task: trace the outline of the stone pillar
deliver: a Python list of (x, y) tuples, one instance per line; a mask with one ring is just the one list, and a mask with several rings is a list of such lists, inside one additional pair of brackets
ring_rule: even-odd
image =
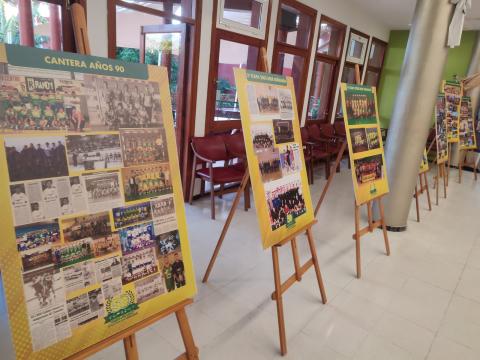
[(389, 230), (398, 231), (406, 230), (409, 211), (419, 170), (420, 163), (428, 133), (431, 126), (435, 103), (447, 58), (448, 50), (446, 44), (449, 24), (454, 6), (447, 0), (418, 0), (416, 6), (406, 50), (386, 144), (385, 154), (390, 190), (390, 194), (386, 197), (385, 216)]

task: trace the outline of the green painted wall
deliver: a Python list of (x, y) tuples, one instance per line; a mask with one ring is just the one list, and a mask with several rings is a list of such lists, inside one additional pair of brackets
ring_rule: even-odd
[[(390, 31), (389, 47), (386, 56), (379, 87), (379, 107), (381, 126), (388, 127), (392, 113), (405, 52), (408, 39), (409, 31)], [(454, 49), (450, 49), (444, 73), (444, 79), (451, 79), (455, 74), (463, 78), (467, 73), (476, 37), (476, 32), (472, 31), (465, 31), (462, 36), (462, 41), (460, 46)]]

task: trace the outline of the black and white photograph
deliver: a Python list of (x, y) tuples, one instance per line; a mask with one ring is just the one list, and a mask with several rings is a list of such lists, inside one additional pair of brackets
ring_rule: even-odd
[(178, 230), (176, 230), (157, 235), (155, 239), (157, 245), (158, 255), (167, 255), (173, 252), (180, 250), (180, 238)]
[(252, 125), (250, 130), (255, 153), (257, 153), (268, 150), (272, 151), (274, 146), (274, 136), (272, 127), (271, 122), (264, 124), (256, 124)]
[(154, 231), (155, 234), (159, 234), (171, 231), (178, 228), (177, 221), (174, 203), (174, 199), (172, 194), (170, 194), (151, 200), (151, 204), (153, 217)]
[(87, 194), (87, 202), (90, 212), (104, 211), (112, 208), (121, 206), (123, 203), (122, 195), (120, 189), (119, 172), (106, 172), (102, 173), (87, 174), (82, 176)]
[(89, 171), (108, 169), (117, 169), (123, 166), (122, 155), (119, 136), (115, 134), (96, 134), (92, 135), (68, 135), (66, 138), (68, 165), (71, 173)]
[(102, 282), (110, 280), (116, 277), (120, 277), (122, 274), (121, 264), (120, 260), (120, 256), (113, 256), (95, 261), (96, 277), (98, 282)]
[(96, 283), (95, 270), (94, 265), (92, 261), (88, 261), (80, 263), (70, 266), (62, 268), (65, 286), (65, 290), (67, 294), (74, 291), (88, 287)]
[(135, 282), (135, 288), (137, 296), (137, 302), (140, 304), (165, 293), (165, 288), (162, 277), (158, 274), (149, 277)]
[(14, 224), (19, 225), (27, 224), (32, 222), (31, 215), (31, 209), (29, 199), (26, 193), (25, 184), (18, 184), (14, 185), (10, 185), (11, 203), (14, 219)]
[(26, 273), (23, 273), (23, 279), (25, 300), (29, 314), (31, 314), (36, 311), (57, 305), (62, 305), (65, 301), (65, 295), (64, 282), (62, 274), (59, 270), (51, 266), (47, 267)]
[(145, 128), (162, 126), (163, 122), (159, 88), (158, 83), (148, 81), (91, 75), (85, 75), (84, 80), (87, 87), (91, 87), (93, 83), (96, 90), (100, 105), (103, 121), (100, 125), (92, 123), (93, 130), (101, 129), (106, 130), (117, 130), (120, 128)]
[(271, 85), (256, 83), (258, 84), (251, 84), (247, 85), (248, 98), (250, 113), (252, 116), (254, 121), (257, 119), (270, 119), (280, 116), (280, 106), (277, 87)]
[(122, 268), (122, 282), (124, 285), (148, 276), (158, 272), (158, 266), (157, 259), (155, 255), (155, 248), (147, 248), (124, 256), (121, 258)]
[(126, 167), (134, 165), (147, 164), (153, 162), (168, 162), (168, 152), (166, 136), (164, 127), (157, 127), (159, 128), (141, 129), (120, 129), (120, 135), (124, 166)]
[(10, 181), (12, 182), (64, 176), (68, 176), (68, 170), (65, 146), (65, 138), (62, 136), (38, 137), (33, 136), (27, 137), (12, 137), (5, 137), (5, 147)]
[[(102, 283), (102, 292), (104, 296), (105, 299), (109, 299), (114, 297), (120, 295), (122, 291), (122, 281), (121, 277), (119, 276)], [(120, 271), (120, 275), (121, 275), (121, 269)]]
[(291, 119), (293, 118), (293, 103), (290, 89), (283, 89), (279, 88), (278, 91), (279, 96), (280, 108), (282, 118)]
[(274, 121), (273, 119), (273, 124), (275, 139), (275, 143), (277, 144), (281, 144), (285, 143), (292, 142), (294, 141), (294, 137), (293, 124), (292, 120), (283, 120), (275, 119)]

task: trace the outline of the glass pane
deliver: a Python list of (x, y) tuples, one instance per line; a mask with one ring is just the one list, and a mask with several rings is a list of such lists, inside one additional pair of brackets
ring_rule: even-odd
[(17, 1), (11, 0), (3, 1), (5, 0), (0, 0), (0, 8), (2, 19), (3, 24), (0, 33), (0, 42), (12, 44), (20, 44), (19, 22), (18, 15), (18, 8)]
[(377, 67), (378, 68), (382, 67), (383, 61), (385, 54), (386, 50), (386, 46), (378, 42), (374, 41), (372, 44), (370, 53), (369, 62), (369, 66)]
[(170, 91), (171, 95), (174, 123), (176, 126), (177, 92), (177, 85), (181, 46), (181, 33), (152, 33), (145, 35), (145, 64), (165, 66), (168, 70), (170, 85)]
[[(342, 75), (341, 82), (347, 83), (354, 84), (356, 83), (355, 78), (355, 67), (347, 64), (345, 64)], [(362, 71), (362, 70), (360, 66), (360, 75)]]
[(333, 64), (321, 61), (316, 61), (312, 81), (312, 88), (309, 100), (307, 116), (309, 120), (324, 120), (327, 115), (330, 98), (332, 82), (334, 78), (334, 66)]
[(310, 36), (312, 21), (311, 17), (302, 13), (295, 8), (282, 4), (281, 9), (280, 22), (277, 36), (277, 40), (281, 42), (305, 49), (308, 47)]
[(305, 60), (303, 57), (282, 52), (280, 52), (278, 56), (277, 67), (276, 65), (277, 73), (292, 77), (294, 82), (296, 95), (297, 99), (299, 99), (299, 92), (303, 84), (301, 84), (302, 80), (302, 76), (304, 71), (305, 66)]
[[(162, 11), (172, 12), (175, 15), (179, 16), (183, 16), (191, 18), (194, 18), (194, 8), (195, 0), (191, 0), (191, 5), (188, 5), (189, 1), (183, 2), (187, 5), (180, 4), (180, 1), (149, 1), (129, 0), (125, 0), (125, 2), (133, 3), (146, 7)], [(122, 11), (130, 11), (124, 7)], [(180, 23), (175, 20), (171, 23)]]
[(237, 67), (255, 70), (257, 63), (259, 51), (258, 47), (251, 46), (221, 39), (220, 43), (218, 67), (216, 86), (215, 121), (239, 120), (240, 116), (237, 93), (235, 83), (233, 69)]
[(61, 7), (58, 5), (48, 3), (40, 1), (32, 0), (32, 15), (34, 36), (35, 46), (37, 47), (56, 50), (62, 50), (62, 28)]
[(368, 70), (367, 71), (365, 79), (365, 85), (374, 86), (374, 87), (378, 87), (379, 81), (380, 80), (379, 76), (380, 74), (374, 71)]
[(240, 1), (236, 0), (224, 0), (224, 7), (223, 18), (241, 24), (259, 29), (261, 25), (261, 21), (262, 9), (263, 5), (261, 2), (253, 0), (244, 0)]
[(326, 54), (331, 56), (340, 57), (341, 55), (342, 46), (344, 42), (345, 32), (343, 28), (327, 22), (322, 22), (320, 26), (320, 32), (317, 51), (322, 54)]

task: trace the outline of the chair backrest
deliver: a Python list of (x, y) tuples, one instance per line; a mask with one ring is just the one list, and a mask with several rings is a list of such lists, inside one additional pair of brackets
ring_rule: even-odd
[(301, 133), (301, 137), (302, 143), (305, 143), (309, 141), (309, 135), (308, 131), (306, 127), (303, 127), (300, 129)]
[(196, 137), (192, 138), (192, 147), (195, 153), (202, 157), (213, 161), (217, 161), (228, 160), (228, 156), (226, 147), (222, 135), (210, 135), (203, 137)]
[(319, 125), (320, 131), (322, 134), (323, 135), (328, 137), (329, 136), (333, 136), (335, 135), (335, 131), (333, 125), (329, 123), (324, 123)]
[(227, 150), (228, 158), (242, 158), (246, 157), (246, 153), (244, 141), (243, 133), (239, 132), (234, 133), (236, 134), (230, 135), (224, 135), (223, 138)]
[(345, 126), (343, 121), (335, 121), (334, 124), (333, 124), (336, 135), (341, 136), (346, 136)]
[(322, 135), (320, 129), (317, 124), (312, 124), (307, 127), (309, 136), (314, 137), (312, 138), (317, 138), (317, 139), (321, 137)]

